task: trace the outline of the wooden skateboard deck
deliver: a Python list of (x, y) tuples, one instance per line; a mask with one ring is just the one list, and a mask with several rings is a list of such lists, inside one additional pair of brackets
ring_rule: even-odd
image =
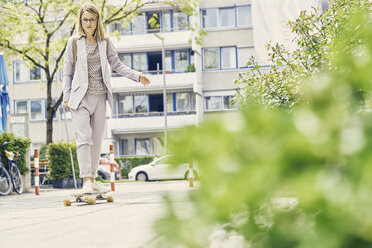
[(106, 194), (112, 191), (107, 191), (105, 192), (97, 192), (88, 194), (84, 194), (80, 193), (72, 194), (71, 196), (75, 197), (75, 201), (71, 201), (70, 199), (65, 199), (63, 202), (64, 206), (71, 206), (72, 203), (86, 203), (89, 205), (93, 205), (95, 204), (97, 200), (104, 200), (108, 202), (114, 202), (114, 198), (111, 194), (106, 196)]

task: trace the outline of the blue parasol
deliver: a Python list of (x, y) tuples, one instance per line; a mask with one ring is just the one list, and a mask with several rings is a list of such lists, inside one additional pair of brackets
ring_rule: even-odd
[(7, 116), (7, 109), (9, 105), (9, 97), (6, 86), (9, 84), (8, 78), (7, 76), (5, 60), (4, 59), (3, 54), (0, 54), (0, 88), (2, 88), (0, 91), (0, 105), (1, 109), (0, 114), (0, 133), (4, 132), (6, 130)]

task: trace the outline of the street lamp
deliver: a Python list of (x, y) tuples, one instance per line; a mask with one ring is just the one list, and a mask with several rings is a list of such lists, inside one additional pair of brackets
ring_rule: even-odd
[(167, 114), (166, 95), (166, 90), (165, 71), (165, 58), (164, 41), (164, 37), (161, 36), (156, 33), (154, 33), (155, 37), (157, 37), (162, 43), (162, 64), (163, 82), (163, 101), (164, 119), (164, 152), (166, 155), (167, 151)]

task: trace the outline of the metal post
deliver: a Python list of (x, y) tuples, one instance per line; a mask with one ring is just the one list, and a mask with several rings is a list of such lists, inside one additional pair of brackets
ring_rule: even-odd
[(69, 145), (70, 158), (71, 162), (73, 177), (74, 184), (74, 188), (77, 189), (77, 185), (75, 176), (74, 163), (73, 159), (72, 152), (69, 139), (67, 123), (67, 119), (66, 112), (64, 107), (62, 107), (63, 109), (64, 114), (66, 133), (67, 141)]
[(162, 39), (162, 60), (163, 78), (163, 100), (164, 118), (164, 153), (167, 154), (167, 96), (165, 74), (165, 54), (164, 43), (164, 39)]
[(162, 63), (163, 81), (163, 100), (164, 118), (164, 154), (168, 153), (167, 152), (167, 113), (166, 96), (167, 93), (166, 89), (165, 70), (165, 56), (164, 39), (163, 37), (156, 33), (153, 34), (162, 42)]

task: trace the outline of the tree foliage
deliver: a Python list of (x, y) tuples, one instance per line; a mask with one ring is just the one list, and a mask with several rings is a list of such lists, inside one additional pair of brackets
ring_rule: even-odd
[(372, 92), (372, 42), (372, 20), (367, 8), (352, 6), (349, 17), (340, 22), (331, 45), (327, 49), (331, 56), (326, 59), (330, 69), (307, 77), (299, 87), (306, 100), (296, 102), (297, 106), (289, 113), (281, 109), (269, 108), (252, 97), (248, 97), (245, 101), (246, 105), (232, 118), (204, 122), (200, 127), (188, 127), (171, 137), (169, 150), (177, 159), (176, 163), (187, 161), (194, 161), (198, 164), (200, 172), (200, 188), (191, 191), (187, 197), (191, 206), (181, 208), (180, 203), (169, 200), (169, 208), (165, 216), (157, 222), (156, 230), (167, 238), (159, 241), (159, 247), (249, 247), (253, 248), (274, 247), (325, 247), (329, 248), (350, 247), (372, 247), (372, 216), (369, 211), (372, 201), (372, 156), (370, 150), (372, 143), (372, 113), (360, 109), (360, 95), (355, 93), (357, 89), (364, 92)]
[[(361, 8), (370, 8), (370, 2), (363, 0), (352, 1), (348, 0), (336, 0), (332, 2), (327, 10), (323, 12), (316, 8), (311, 12), (302, 11), (299, 17), (294, 21), (290, 21), (288, 24), (295, 36), (293, 42), (297, 44), (297, 48), (291, 51), (281, 44), (266, 44), (271, 65), (269, 69), (264, 69), (263, 66), (258, 64), (257, 60), (253, 57), (248, 61), (247, 65), (252, 67), (248, 73), (241, 73), (236, 83), (240, 88), (235, 100), (243, 103), (247, 96), (253, 96), (257, 101), (270, 107), (290, 109), (300, 102), (304, 100), (303, 93), (301, 85), (311, 76), (321, 71), (327, 71), (332, 70), (330, 60), (334, 55), (330, 49), (334, 42), (344, 21), (350, 19), (353, 14), (352, 10), (356, 7)], [(355, 43), (359, 42), (353, 39)]]

